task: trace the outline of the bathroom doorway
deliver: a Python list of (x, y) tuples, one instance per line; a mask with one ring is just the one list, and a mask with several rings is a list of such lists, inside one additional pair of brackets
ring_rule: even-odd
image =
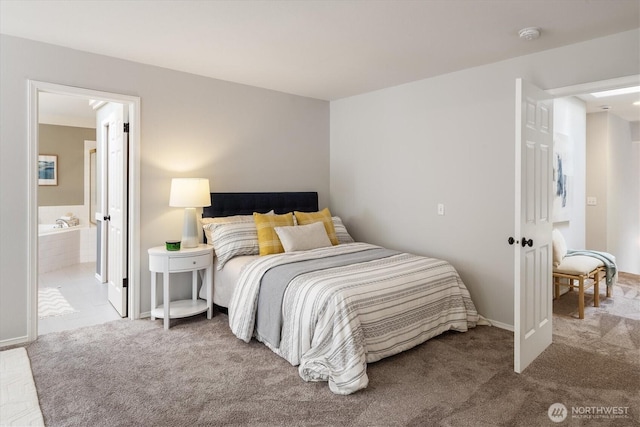
[[(44, 160), (55, 159), (54, 163), (45, 166), (52, 167), (57, 181), (55, 186), (41, 186), (38, 178), (30, 187), (32, 229), (40, 230), (30, 239), (31, 271), (37, 272), (30, 282), (30, 336), (32, 340), (40, 334), (102, 323), (124, 317), (135, 318), (140, 315), (137, 303), (139, 268), (138, 229), (139, 203), (135, 202), (139, 186), (138, 126), (139, 98), (117, 95), (31, 81), (30, 140), (34, 163), (33, 170), (39, 179), (40, 155), (49, 155)], [(116, 192), (123, 195), (120, 232), (122, 249), (120, 253), (121, 278), (110, 283), (104, 268), (110, 261), (105, 249), (109, 230), (108, 212), (101, 188), (107, 188), (109, 170), (105, 156), (110, 133), (124, 138), (120, 181), (123, 187)], [(109, 302), (110, 286), (115, 282), (121, 290), (119, 311)], [(76, 141), (78, 155), (69, 155), (68, 148), (60, 146), (64, 141), (69, 146), (71, 139)], [(85, 118), (73, 116), (71, 104), (83, 105)], [(119, 122), (113, 119), (113, 107), (123, 113)], [(128, 131), (125, 126), (127, 116), (131, 118)], [(51, 138), (56, 132), (64, 135)], [(114, 132), (119, 125), (120, 132)]]
[(38, 113), (39, 175), (42, 168), (40, 164), (42, 157), (55, 159), (55, 164), (48, 170), (55, 178), (55, 185), (45, 185), (39, 179), (38, 190), (38, 335), (103, 323), (121, 318), (120, 314), (109, 304), (106, 277), (101, 268), (106, 262), (101, 262), (101, 252), (97, 246), (100, 221), (96, 217), (99, 196), (102, 192), (98, 185), (108, 184), (108, 180), (98, 179), (98, 168), (102, 155), (97, 150), (97, 121), (103, 102), (98, 100), (88, 100), (82, 97), (43, 92), (38, 95)]

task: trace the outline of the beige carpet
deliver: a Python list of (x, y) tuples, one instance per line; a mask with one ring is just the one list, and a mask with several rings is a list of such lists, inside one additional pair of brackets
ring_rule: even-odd
[[(600, 296), (599, 307), (593, 307), (593, 294), (594, 290), (593, 286), (585, 290), (585, 319), (592, 319), (594, 315), (605, 313), (635, 320), (640, 320), (640, 276), (627, 273), (619, 273), (616, 285), (613, 286), (611, 299), (606, 297), (606, 288), (604, 279), (600, 283)], [(578, 292), (574, 290), (563, 295), (554, 302), (554, 314), (564, 317), (571, 317), (578, 318)], [(593, 282), (589, 279), (588, 283)]]
[(583, 320), (578, 319), (578, 293), (574, 291), (566, 293), (554, 301), (554, 334), (559, 337), (565, 342), (575, 346), (587, 348), (602, 354), (609, 354), (616, 351), (617, 358), (627, 358), (631, 362), (640, 361), (640, 335), (638, 331), (640, 320), (640, 276), (620, 272), (617, 283), (612, 289), (612, 297), (607, 298), (604, 281), (601, 282), (600, 301), (599, 307), (593, 307), (593, 286), (585, 291), (585, 316)]
[[(599, 342), (592, 336), (600, 331), (587, 332), (589, 323), (566, 317), (555, 330), (554, 343), (522, 374), (513, 373), (513, 334), (497, 328), (482, 326), (465, 333), (447, 333), (411, 350), (368, 366), (369, 388), (352, 395), (340, 396), (331, 393), (326, 383), (304, 383), (296, 369), (255, 340), (247, 344), (235, 338), (229, 330), (226, 316), (218, 314), (211, 321), (202, 316), (172, 322), (170, 331), (164, 331), (160, 320), (120, 320), (94, 327), (45, 335), (27, 347), (45, 421), (48, 426), (441, 426), (534, 426), (557, 425), (584, 426), (640, 426), (640, 365), (636, 349), (628, 348), (627, 341)], [(624, 322), (630, 329), (631, 342), (638, 342), (640, 335), (639, 321), (603, 313), (600, 323)], [(560, 404), (564, 405), (566, 418), (561, 425), (550, 421), (549, 412)], [(586, 417), (584, 411), (622, 409), (624, 414), (611, 414), (606, 418)], [(573, 335), (578, 330), (585, 338)]]

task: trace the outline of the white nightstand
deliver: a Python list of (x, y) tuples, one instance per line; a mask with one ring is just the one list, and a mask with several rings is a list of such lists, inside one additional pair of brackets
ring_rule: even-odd
[[(170, 319), (187, 317), (202, 313), (206, 311), (208, 319), (212, 318), (212, 304), (213, 278), (212, 274), (213, 256), (213, 245), (200, 244), (197, 248), (182, 249), (178, 251), (167, 251), (164, 245), (149, 249), (149, 269), (151, 273), (151, 319), (164, 318), (164, 330), (169, 329), (169, 323)], [(169, 295), (170, 283), (170, 273), (187, 272), (192, 272), (192, 299), (184, 300), (170, 301)], [(157, 306), (156, 291), (156, 279), (157, 273), (163, 273), (163, 304)], [(198, 299), (198, 271), (204, 271), (202, 278), (202, 286), (206, 286), (206, 300)]]

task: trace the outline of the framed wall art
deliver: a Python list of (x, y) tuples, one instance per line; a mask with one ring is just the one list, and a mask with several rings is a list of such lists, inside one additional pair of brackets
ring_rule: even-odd
[(42, 186), (46, 186), (57, 185), (58, 173), (58, 162), (57, 155), (38, 155), (38, 184)]
[(556, 223), (569, 221), (571, 216), (572, 198), (573, 159), (572, 146), (572, 142), (568, 136), (560, 133), (554, 133), (554, 147), (553, 152), (554, 156), (553, 173), (553, 201), (552, 222)]

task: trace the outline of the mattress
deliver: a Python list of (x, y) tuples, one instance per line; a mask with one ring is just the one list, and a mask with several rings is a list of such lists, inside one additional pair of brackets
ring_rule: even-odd
[[(222, 269), (217, 269), (218, 260), (214, 256), (213, 275), (213, 303), (222, 307), (228, 307), (242, 269), (244, 266), (259, 257), (258, 255), (253, 255), (249, 256), (240, 256), (233, 258), (226, 263)], [(200, 290), (199, 297), (206, 300), (206, 287), (202, 286)]]

